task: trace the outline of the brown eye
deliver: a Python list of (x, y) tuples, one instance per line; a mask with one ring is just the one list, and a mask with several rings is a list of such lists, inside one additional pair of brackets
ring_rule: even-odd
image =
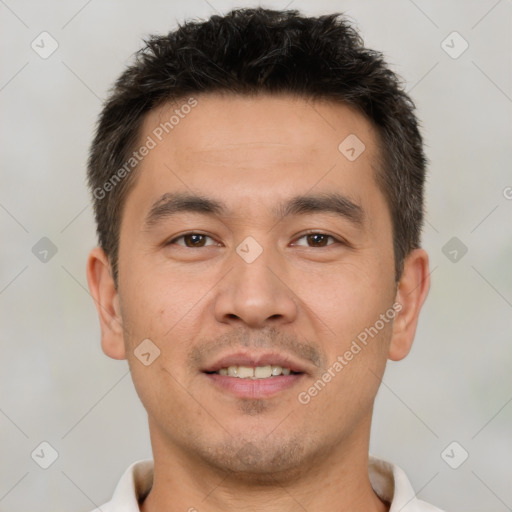
[[(205, 243), (206, 239), (212, 239), (208, 236), (200, 233), (187, 233), (176, 238), (168, 242), (168, 246), (174, 244), (183, 246), (189, 248), (199, 247), (199, 248), (207, 246)], [(178, 243), (177, 240), (183, 240), (185, 243)], [(207, 245), (212, 245), (211, 243)]]
[(310, 234), (312, 235), (307, 235), (307, 240), (315, 246), (319, 246), (323, 247), (323, 246), (327, 245), (327, 238), (333, 238), (326, 235), (320, 234)]
[[(337, 242), (340, 242), (333, 237), (333, 236), (322, 233), (311, 233), (304, 235), (297, 240), (306, 239), (307, 246), (311, 247), (315, 247), (319, 248), (328, 246), (333, 244), (327, 244), (328, 239), (331, 239)], [(299, 245), (304, 245), (302, 244), (296, 244)]]

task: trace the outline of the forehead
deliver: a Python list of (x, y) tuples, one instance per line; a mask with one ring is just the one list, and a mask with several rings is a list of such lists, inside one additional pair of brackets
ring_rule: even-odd
[(172, 139), (173, 143), (166, 145), (167, 154), (171, 152), (177, 159), (186, 159), (192, 151), (197, 159), (206, 159), (213, 164), (241, 158), (245, 155), (258, 154), (265, 148), (265, 155), (271, 159), (283, 159), (282, 145), (294, 150), (286, 154), (286, 160), (292, 163), (300, 162), (303, 158), (324, 155), (339, 156), (338, 145), (345, 136), (353, 134), (365, 141), (371, 153), (375, 144), (375, 134), (371, 123), (360, 113), (348, 105), (328, 100), (316, 100), (287, 95), (264, 95), (252, 96), (210, 93), (194, 96), (195, 107), (190, 108), (191, 99), (183, 98), (155, 109), (147, 115), (142, 128), (145, 134), (155, 131), (157, 138)]
[(148, 113), (143, 124), (140, 141), (153, 140), (153, 147), (139, 164), (135, 194), (138, 198), (138, 206), (147, 209), (162, 194), (175, 191), (199, 192), (229, 202), (234, 208), (243, 207), (248, 213), (264, 202), (268, 211), (273, 200), (311, 191), (322, 193), (337, 190), (359, 203), (378, 192), (374, 177), (379, 161), (376, 142), (376, 131), (365, 117), (350, 106), (332, 101), (307, 99), (285, 95), (273, 96), (266, 95), (248, 96), (207, 93), (180, 99), (164, 105)]

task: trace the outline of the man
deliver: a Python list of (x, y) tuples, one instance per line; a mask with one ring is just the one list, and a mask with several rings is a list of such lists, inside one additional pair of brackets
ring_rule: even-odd
[(296, 12), (259, 9), (239, 9), (203, 22), (188, 22), (166, 36), (150, 38), (134, 64), (121, 75), (102, 112), (90, 156), (88, 175), (94, 201), (100, 246), (91, 251), (87, 266), (88, 283), (100, 317), (103, 351), (111, 358), (128, 360), (136, 390), (147, 411), (154, 461), (140, 461), (129, 467), (103, 511), (323, 511), (432, 511), (439, 510), (417, 499), (404, 473), (397, 467), (368, 455), (373, 404), (388, 359), (401, 360), (409, 352), (429, 285), (428, 254), (420, 247), (425, 159), (413, 105), (379, 53), (366, 49), (356, 31), (338, 14), (309, 19)]

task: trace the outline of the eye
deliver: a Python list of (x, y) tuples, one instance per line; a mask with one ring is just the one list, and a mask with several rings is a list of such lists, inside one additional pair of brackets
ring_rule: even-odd
[[(214, 240), (212, 238), (204, 234), (200, 233), (186, 233), (167, 242), (166, 245), (174, 245), (172, 244), (183, 246), (188, 248), (199, 247), (199, 248), (208, 246), (204, 243), (206, 239)], [(177, 241), (183, 239), (184, 243), (177, 243)], [(210, 245), (217, 245), (215, 244), (207, 244)]]
[[(199, 248), (206, 247), (210, 245), (219, 245), (215, 243), (206, 244), (206, 240), (209, 239), (213, 241), (213, 239), (207, 235), (200, 233), (190, 232), (192, 233), (186, 233), (167, 242), (166, 245), (179, 245), (188, 248)], [(315, 248), (326, 247), (334, 243), (327, 243), (328, 239), (332, 239), (335, 243), (343, 243), (334, 237), (334, 236), (319, 232), (313, 232), (304, 235), (297, 239), (298, 240), (306, 239), (306, 246)], [(295, 243), (295, 245), (300, 245), (304, 246), (304, 244), (299, 243)], [(184, 241), (181, 243), (177, 242), (179, 241)]]
[[(307, 244), (312, 243), (312, 247), (325, 247), (329, 245), (334, 245), (326, 243), (329, 238), (335, 241), (335, 242), (342, 243), (341, 241), (330, 235), (324, 233), (318, 232), (313, 232), (304, 235), (297, 240), (306, 239)], [(298, 245), (304, 245), (302, 244), (295, 244)]]

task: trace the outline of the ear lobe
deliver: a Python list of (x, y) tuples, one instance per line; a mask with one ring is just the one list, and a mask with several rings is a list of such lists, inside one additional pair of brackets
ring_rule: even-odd
[(107, 256), (101, 247), (96, 247), (90, 252), (87, 263), (87, 278), (90, 292), (94, 300), (100, 321), (101, 333), (101, 341), (103, 352), (110, 357), (116, 359), (126, 359), (126, 353), (123, 336), (122, 319), (118, 294), (111, 273), (111, 268)]
[(430, 286), (430, 281), (429, 262), (428, 255), (424, 249), (414, 249), (406, 258), (404, 262), (404, 269), (398, 285), (396, 301), (402, 307), (394, 319), (392, 340), (389, 349), (388, 358), (395, 361), (398, 361), (406, 357), (412, 347), (421, 308), (427, 296)]

